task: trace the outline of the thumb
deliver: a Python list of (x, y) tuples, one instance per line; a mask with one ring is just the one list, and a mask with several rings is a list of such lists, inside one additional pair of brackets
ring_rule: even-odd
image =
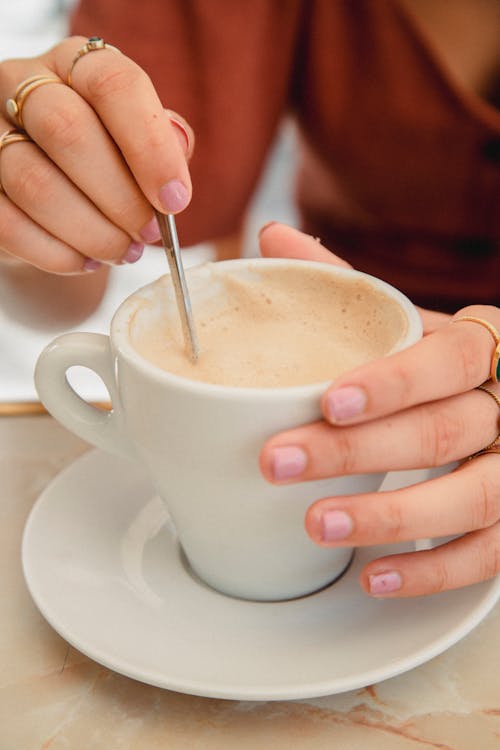
[(260, 249), (263, 257), (288, 258), (311, 260), (348, 268), (352, 267), (348, 263), (328, 250), (315, 238), (291, 227), (277, 222), (270, 222), (262, 227), (259, 234)]

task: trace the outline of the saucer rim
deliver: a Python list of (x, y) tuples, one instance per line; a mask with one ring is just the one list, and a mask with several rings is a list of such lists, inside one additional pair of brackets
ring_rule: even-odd
[[(484, 593), (471, 607), (470, 611), (454, 626), (411, 654), (380, 667), (363, 672), (358, 671), (351, 676), (319, 681), (292, 684), (287, 683), (259, 688), (250, 685), (247, 689), (225, 683), (223, 687), (187, 678), (170, 678), (147, 668), (142, 670), (130, 661), (130, 657), (112, 658), (101, 649), (85, 643), (85, 639), (58, 622), (54, 608), (34, 586), (29, 574), (30, 536), (38, 514), (54, 492), (58, 492), (58, 485), (63, 485), (74, 472), (76, 465), (91, 464), (97, 456), (116, 458), (99, 449), (92, 449), (72, 462), (54, 477), (37, 498), (28, 516), (23, 531), (21, 553), (22, 568), (26, 585), (35, 604), (49, 625), (68, 643), (90, 659), (112, 671), (148, 685), (196, 696), (221, 699), (259, 701), (299, 700), (337, 694), (362, 688), (402, 674), (423, 664), (441, 654), (466, 636), (486, 617), (500, 598), (500, 575), (475, 585), (483, 587)], [(253, 602), (259, 606), (268, 607), (268, 602)], [(138, 473), (143, 474), (139, 465), (133, 467)], [(317, 595), (313, 594), (307, 598), (313, 599)], [(214, 597), (221, 595), (214, 591)]]

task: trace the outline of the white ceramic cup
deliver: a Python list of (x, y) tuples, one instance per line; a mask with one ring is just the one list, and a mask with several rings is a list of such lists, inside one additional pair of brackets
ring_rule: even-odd
[[(132, 295), (120, 307), (112, 320), (110, 337), (92, 333), (70, 333), (57, 338), (40, 354), (34, 378), (42, 402), (58, 421), (85, 440), (108, 451), (140, 461), (148, 471), (175, 524), (184, 553), (195, 573), (216, 590), (234, 596), (262, 601), (289, 599), (320, 589), (338, 577), (348, 565), (353, 551), (347, 548), (327, 549), (314, 545), (304, 530), (304, 516), (309, 505), (319, 497), (377, 491), (385, 475), (365, 474), (275, 487), (264, 480), (259, 471), (258, 457), (264, 441), (277, 432), (321, 418), (320, 399), (328, 382), (281, 388), (250, 388), (230, 387), (185, 379), (164, 371), (143, 358), (131, 345), (129, 334), (130, 321), (144, 301), (153, 299), (151, 284)], [(283, 259), (245, 259), (215, 264), (233, 274), (264, 264), (281, 267), (306, 264), (321, 274), (362, 278), (398, 302), (408, 321), (407, 331), (395, 347), (398, 351), (416, 342), (422, 334), (420, 318), (412, 303), (401, 293), (378, 279), (336, 266)], [(104, 381), (113, 403), (109, 413), (87, 403), (67, 384), (66, 371), (77, 364), (94, 370)], [(187, 276), (194, 311), (207, 295), (222, 293), (211, 277), (212, 263), (188, 269)], [(173, 304), (173, 293), (170, 283), (167, 288)]]

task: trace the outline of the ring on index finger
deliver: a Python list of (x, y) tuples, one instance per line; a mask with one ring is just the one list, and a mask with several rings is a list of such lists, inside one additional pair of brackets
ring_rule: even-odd
[(91, 52), (106, 49), (110, 49), (114, 51), (119, 51), (118, 48), (105, 42), (101, 37), (90, 37), (85, 45), (82, 46), (77, 52), (72, 62), (68, 72), (67, 81), (68, 86), (72, 86), (72, 78), (73, 70), (77, 62), (85, 55)]
[(28, 78), (22, 81), (17, 87), (14, 96), (8, 99), (5, 104), (7, 113), (9, 117), (19, 128), (24, 129), (22, 114), (22, 110), (27, 98), (31, 92), (43, 85), (51, 83), (64, 83), (61, 79), (51, 75), (43, 74), (39, 74)]

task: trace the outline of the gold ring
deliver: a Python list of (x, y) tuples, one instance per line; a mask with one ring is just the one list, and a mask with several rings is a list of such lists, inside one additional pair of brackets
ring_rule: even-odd
[(4, 132), (0, 137), (0, 152), (6, 146), (12, 143), (24, 141), (32, 141), (29, 135), (25, 132), (14, 129), (11, 129)]
[(13, 97), (6, 100), (6, 111), (11, 120), (20, 128), (24, 129), (22, 117), (22, 109), (29, 94), (37, 88), (48, 83), (63, 83), (59, 78), (48, 75), (36, 75), (28, 78), (19, 84)]
[[(0, 154), (4, 147), (12, 143), (24, 141), (32, 141), (29, 135), (25, 132), (14, 129), (9, 129), (0, 135)], [(0, 193), (6, 194), (3, 186), (0, 180)]]
[(500, 455), (500, 445), (499, 445), (483, 449), (468, 457), (469, 461), (486, 454), (496, 454)]
[(103, 49), (110, 49), (114, 51), (119, 51), (118, 48), (105, 42), (101, 37), (90, 37), (85, 45), (82, 46), (77, 52), (71, 64), (67, 78), (67, 84), (72, 87), (72, 75), (74, 67), (80, 58), (91, 52)]
[(490, 377), (493, 382), (500, 382), (500, 335), (494, 325), (484, 319), (470, 316), (464, 316), (453, 319), (452, 323), (465, 321), (478, 323), (489, 331), (493, 337), (495, 346), (492, 357), (490, 373)]
[[(468, 457), (468, 460), (470, 460), (486, 453), (500, 453), (500, 432), (493, 441), (482, 449)], [(500, 397), (492, 391), (482, 384), (475, 389), (480, 390), (484, 392), (492, 398), (500, 410)]]

